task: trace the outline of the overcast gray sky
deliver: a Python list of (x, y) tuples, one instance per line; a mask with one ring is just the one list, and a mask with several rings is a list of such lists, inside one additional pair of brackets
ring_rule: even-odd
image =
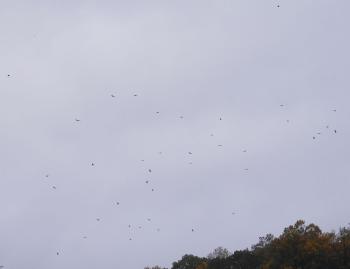
[(249, 247), (266, 233), (280, 234), (283, 228), (299, 219), (314, 222), (329, 231), (350, 222), (349, 172), (350, 136), (349, 78), (350, 62), (349, 14), (350, 2), (346, 0), (263, 1), (259, 0), (137, 1), (4, 1), (0, 4), (0, 264), (10, 269), (117, 268), (133, 269), (156, 264), (167, 266), (187, 253), (204, 256), (220, 245), (232, 250)]

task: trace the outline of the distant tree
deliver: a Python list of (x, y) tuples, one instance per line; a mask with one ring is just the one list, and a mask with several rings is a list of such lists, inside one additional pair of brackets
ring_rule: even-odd
[(202, 264), (206, 262), (206, 260), (205, 258), (201, 258), (193, 255), (184, 255), (181, 260), (178, 261), (173, 263), (172, 268), (173, 269), (195, 269), (200, 266), (204, 266)]
[(214, 258), (224, 259), (228, 257), (233, 254), (230, 251), (225, 248), (221, 247), (217, 247), (213, 252), (207, 255), (207, 258), (210, 259), (216, 259)]

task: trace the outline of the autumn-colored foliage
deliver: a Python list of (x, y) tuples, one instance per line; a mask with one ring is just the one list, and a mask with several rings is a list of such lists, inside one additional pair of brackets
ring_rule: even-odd
[(233, 254), (226, 249), (221, 247), (217, 248), (206, 257), (203, 258), (191, 255), (184, 255), (181, 260), (173, 263), (172, 269), (350, 269), (350, 227), (346, 228), (341, 228), (338, 233), (332, 232), (322, 232), (320, 228), (314, 224), (306, 225), (304, 221), (298, 220), (295, 224), (285, 228), (283, 233), (278, 237), (274, 237), (271, 233), (259, 238), (259, 242), (248, 249), (233, 252)]

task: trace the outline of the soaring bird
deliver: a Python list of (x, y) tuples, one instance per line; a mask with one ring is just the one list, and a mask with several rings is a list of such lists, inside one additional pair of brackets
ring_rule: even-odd
[(110, 97), (115, 98), (115, 95), (113, 94), (110, 95), (112, 96)]
[(76, 122), (80, 122), (80, 119), (76, 118), (75, 119)]
[(151, 218), (147, 218), (147, 221), (151, 221)]
[(59, 252), (56, 252), (56, 255), (59, 255)]
[(56, 186), (52, 186), (53, 189), (56, 189)]
[(8, 74), (7, 77), (10, 77), (10, 74)]
[(96, 218), (96, 221), (100, 221), (100, 218)]
[(95, 166), (95, 162), (94, 164), (92, 161), (91, 166)]
[(148, 172), (151, 173), (153, 171), (150, 169), (148, 169)]
[(115, 203), (118, 205), (121, 203), (117, 202)]
[(149, 180), (146, 180), (145, 183), (148, 184), (149, 182)]
[(194, 229), (192, 227), (191, 231), (194, 232)]
[(192, 155), (192, 152), (188, 152), (188, 154)]
[(337, 130), (334, 130), (334, 133), (337, 133)]
[(137, 94), (132, 95), (135, 97), (136, 97), (139, 95)]

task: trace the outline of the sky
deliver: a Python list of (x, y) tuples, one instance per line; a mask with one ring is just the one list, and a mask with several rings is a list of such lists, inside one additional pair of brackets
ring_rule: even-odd
[(264, 1), (259, 0), (127, 1), (29, 1), (3, 0), (0, 4), (0, 263), (8, 269), (111, 268), (135, 269), (155, 265), (169, 267), (184, 254), (205, 256), (219, 245), (233, 250), (248, 248), (266, 233), (280, 234), (284, 228), (299, 219), (318, 224), (325, 231), (337, 230), (350, 222), (349, 170), (350, 138), (349, 78), (350, 62), (349, 14), (350, 2), (346, 0)]

